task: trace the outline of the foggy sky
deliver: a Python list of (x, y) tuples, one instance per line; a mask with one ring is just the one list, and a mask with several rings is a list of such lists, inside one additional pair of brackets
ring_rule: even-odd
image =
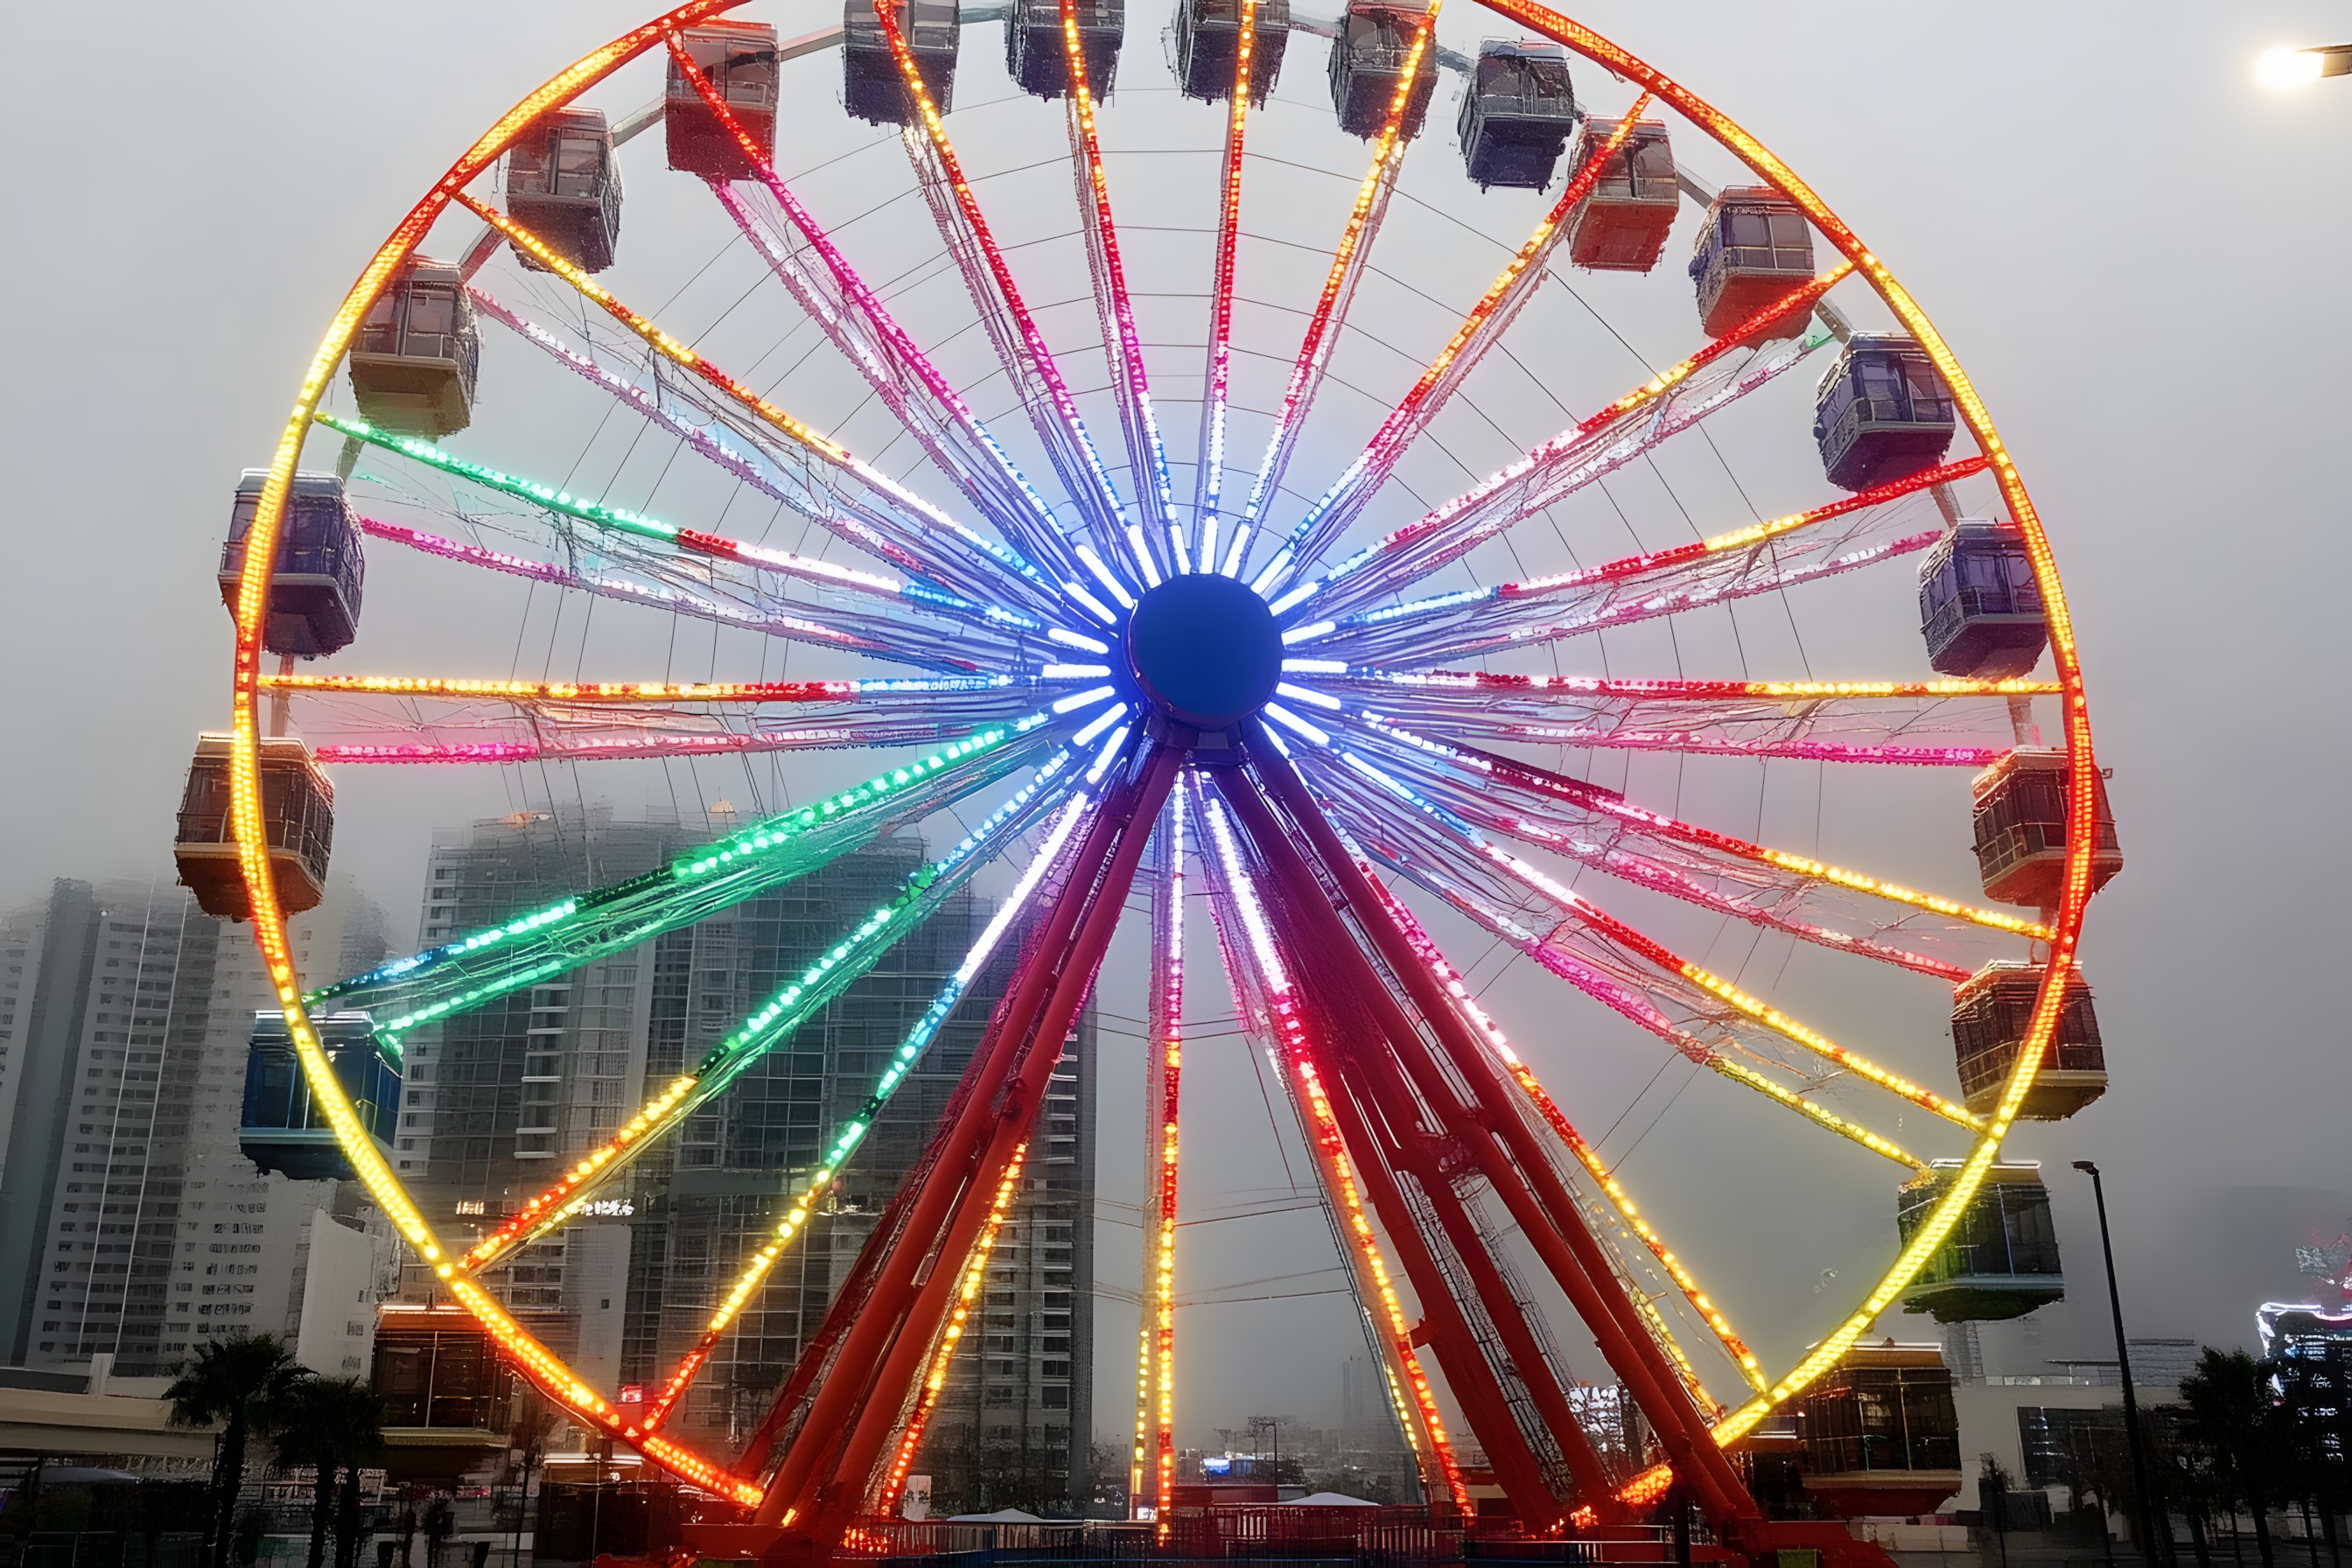
[[(2087, 1193), (2067, 1160), (2105, 1166), (2132, 1333), (2242, 1342), (2261, 1295), (2292, 1288), (2291, 1259), (2248, 1254), (2249, 1212), (2352, 1212), (2344, 1021), (2347, 864), (2344, 481), (2352, 81), (2273, 97), (2252, 85), (2250, 62), (2271, 43), (2338, 41), (2352, 12), (2326, 5), (1607, 3), (1575, 13), (1708, 96), (1785, 157), (1898, 270), (1968, 365), (2039, 503), (2068, 588), (2127, 869), (2093, 905), (2084, 944), (2114, 1082), (2092, 1111), (2012, 1142), (2049, 1167), (2073, 1291), (2021, 1355), (2107, 1354)], [(191, 6), (128, 0), (102, 13), (57, 6), (23, 12), (5, 58), (10, 232), (0, 259), (12, 321), (5, 388), (11, 553), (0, 580), (15, 742), (0, 782), (0, 902), (37, 896), (53, 877), (167, 876), (170, 820), (194, 732), (226, 721), (230, 629), (211, 581), (236, 470), (266, 462), (311, 348), (352, 275), (402, 212), (476, 133), (538, 80), (650, 8), (606, 0)], [(1628, 1172), (1717, 1244), (1688, 1247), (1727, 1301), (1796, 1302), (1829, 1267), (1852, 1299), (1865, 1263), (1891, 1253), (1891, 1181), (1856, 1157), (1759, 1171), (1693, 1089)], [(1191, 1311), (1185, 1440), (1264, 1410), (1337, 1419), (1339, 1298)], [(338, 853), (410, 936), (428, 834), (508, 807), (496, 784), (419, 773), (347, 785)], [(1187, 1173), (1207, 1213), (1286, 1181), (1245, 1058), (1203, 1051), (1192, 1103), (1234, 1112), (1226, 1128), (1188, 1116)], [(1300, 1215), (1190, 1231), (1187, 1289), (1322, 1267), (1320, 1220)], [(1133, 1039), (1106, 1033), (1103, 1194), (1132, 1203)], [(1131, 1404), (1132, 1310), (1102, 1304), (1096, 1426), (1120, 1431)], [(658, 249), (672, 206), (638, 147), (617, 279)], [(1003, 95), (994, 26), (968, 34), (959, 100)], [(1801, 1215), (1818, 1200), (1874, 1230), (1825, 1262)], [(410, 620), (408, 647), (451, 629), (395, 595), (394, 571), (371, 578), (370, 616)], [(1295, 37), (1285, 91), (1318, 95), (1324, 45)], [(869, 771), (830, 753), (782, 768), (803, 791)], [(1137, 0), (1127, 47), (1157, 71), (1160, 5)], [(1549, 994), (1513, 974), (1502, 1022), (1534, 1030)], [(1451, 84), (1442, 87), (1420, 163), (1451, 161)], [(753, 6), (788, 34), (826, 25), (828, 5)], [(1107, 1225), (1100, 1268), (1131, 1279), (1134, 1233)], [(1609, 1127), (1629, 1093), (1609, 1078), (1580, 1114)], [(1328, 133), (1300, 141), (1354, 179), (1361, 157)], [(1965, 874), (1966, 820), (1955, 815), (1935, 849)], [(702, 212), (694, 253), (665, 273), (683, 278), (724, 231)], [(1579, 61), (1579, 89), (1611, 105), (1623, 95)], [(1795, 1321), (1758, 1332), (1783, 1356), (1805, 1338)], [(1129, 982), (1105, 982), (1110, 1007), (1139, 1014)], [(1451, 7), (1444, 32), (1459, 47), (1480, 29)], [(2267, 1206), (2238, 1188), (2305, 1189)], [(1717, 1203), (1759, 1223), (1706, 1225)]]

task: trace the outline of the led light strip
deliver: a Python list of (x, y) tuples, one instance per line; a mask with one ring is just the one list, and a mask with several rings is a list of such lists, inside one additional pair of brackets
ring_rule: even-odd
[(1179, 1210), (1180, 1117), (1182, 1058), (1184, 875), (1186, 847), (1185, 791), (1171, 791), (1165, 821), (1168, 841), (1162, 853), (1164, 919), (1154, 931), (1159, 976), (1157, 1019), (1146, 1070), (1157, 1077), (1157, 1125), (1147, 1128), (1151, 1231), (1146, 1237), (1144, 1294), (1153, 1395), (1147, 1408), (1157, 1500), (1156, 1519), (1164, 1521), (1172, 1514), (1177, 1464), (1173, 1435), (1175, 1366), (1175, 1255)]
[(1220, 209), (1204, 385), (1206, 406), (1202, 423), (1194, 504), (1199, 521), (1198, 557), (1202, 572), (1217, 570), (1218, 508), (1222, 494), (1231, 374), (1233, 305), (1245, 126), (1252, 90), (1257, 0), (1239, 0), (1234, 74), (1220, 187)]
[(877, 1082), (849, 1121), (837, 1131), (826, 1154), (764, 1245), (757, 1249), (707, 1323), (701, 1339), (679, 1363), (650, 1405), (644, 1424), (648, 1430), (659, 1427), (706, 1363), (721, 1335), (738, 1318), (805, 1223), (898, 1088), (909, 1075), (1060, 855), (1072, 832), (1092, 803), (1082, 791), (1070, 799), (1014, 888), (892, 1056)]

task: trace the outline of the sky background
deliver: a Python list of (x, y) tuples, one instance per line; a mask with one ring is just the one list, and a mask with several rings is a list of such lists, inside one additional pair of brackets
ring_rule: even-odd
[[(2091, 1157), (2105, 1167), (2131, 1332), (2239, 1342), (2259, 1299), (2294, 1288), (2290, 1246), (2309, 1225), (2352, 1226), (2346, 1010), (2347, 553), (2342, 514), (2352, 81), (2273, 97), (2250, 79), (2261, 48), (2352, 31), (2352, 10), (2317, 4), (1610, 4), (1578, 15), (1711, 98), (1794, 165), (1906, 279), (1967, 364), (2039, 502), (2071, 599), (2128, 869), (2094, 905), (2084, 948), (2115, 1081), (2093, 1111), (2021, 1141), (2050, 1165), (2075, 1299), (1999, 1342), (2013, 1359), (2104, 1354), (2088, 1193), (2064, 1162)], [(168, 829), (194, 733), (226, 721), (229, 631), (211, 581), (236, 471), (266, 460), (311, 348), (352, 275), (405, 207), (485, 124), (559, 65), (640, 18), (612, 0), (177, 6), (127, 0), (98, 24), (70, 7), (30, 10), (3, 63), (13, 226), (0, 269), (14, 310), (0, 426), (14, 481), (0, 589), (0, 654), (16, 671), (16, 742), (0, 773), (0, 901), (36, 898), (54, 877), (168, 876)], [(1783, 1356), (1826, 1324), (1824, 1301), (1891, 1248), (1891, 1198), (1879, 1169), (1758, 1146), (1692, 1097), (1641, 1150), (1628, 1174), (1718, 1248), (1687, 1247)], [(1265, 1410), (1336, 1420), (1346, 1315), (1328, 1294), (1189, 1313), (1203, 1353), (1183, 1421), (1188, 1441)], [(410, 930), (428, 835), (506, 806), (478, 782), (412, 776), (346, 786), (337, 854)], [(1248, 1206), (1287, 1181), (1242, 1053), (1205, 1054), (1195, 1102), (1247, 1111), (1194, 1146), (1205, 1214)], [(1318, 1219), (1296, 1214), (1204, 1227), (1188, 1260), (1200, 1289), (1301, 1272), (1263, 1294), (1328, 1288)], [(1104, 1196), (1132, 1202), (1133, 1040), (1106, 1036)], [(462, 607), (399, 597), (393, 567), (370, 577), (387, 646), (425, 650), (468, 633)], [(1131, 1310), (1104, 1303), (1097, 1426), (1124, 1425)], [(1964, 816), (1928, 829), (1907, 808), (1859, 835), (1895, 847), (1932, 831), (1947, 890), (1967, 891)], [(622, 239), (656, 264), (686, 204), (638, 180)], [(1591, 1120), (1657, 1115), (1639, 1073), (1594, 1070)], [(1386, 262), (1477, 269), (1426, 226), (1391, 228)], [(993, 26), (967, 34), (961, 101), (1003, 95)], [(1294, 155), (1354, 174), (1361, 157), (1326, 129), (1301, 129)], [(1285, 90), (1317, 97), (1324, 45), (1297, 38)], [(1163, 105), (1107, 110), (1106, 136), (1148, 138)], [(755, 6), (789, 34), (823, 25), (822, 5)], [(1509, 974), (1496, 987), (1532, 1027), (1547, 995)], [(1134, 1233), (1109, 1223), (1102, 1268), (1126, 1279)], [(1067, 184), (1053, 171), (1033, 200), (1066, 232)], [(850, 775), (832, 761), (783, 764), (791, 788)], [(1624, 96), (1580, 64), (1578, 85), (1605, 108)], [(1129, 994), (1137, 956), (1122, 952), (1105, 996)], [(652, 803), (646, 786), (605, 788), (625, 814)], [(1450, 84), (1432, 118), (1433, 142), (1451, 130)], [(1825, 810), (1868, 814), (1870, 797), (1836, 794)], [(1129, 44), (1157, 54), (1157, 9)], [(1449, 39), (1475, 40), (1475, 23), (1449, 15)]]

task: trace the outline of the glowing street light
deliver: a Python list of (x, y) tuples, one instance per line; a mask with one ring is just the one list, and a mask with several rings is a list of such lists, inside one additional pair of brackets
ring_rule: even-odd
[(2256, 62), (2256, 77), (2265, 87), (2282, 90), (2302, 88), (2325, 77), (2352, 75), (2352, 44), (2298, 47), (2284, 47), (2265, 51)]

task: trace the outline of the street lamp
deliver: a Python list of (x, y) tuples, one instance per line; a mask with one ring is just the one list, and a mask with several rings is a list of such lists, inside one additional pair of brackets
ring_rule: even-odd
[(2280, 90), (2303, 87), (2326, 77), (2352, 75), (2352, 44), (2332, 46), (2284, 47), (2265, 51), (2256, 61), (2256, 77), (2264, 86)]
[(2149, 1568), (2160, 1568), (2154, 1522), (2164, 1517), (2152, 1490), (2141, 1430), (2116, 1279), (2101, 1173), (2095, 1162), (2077, 1160), (2073, 1167), (2088, 1174), (2093, 1181), (2107, 1279), (2128, 1448), (2137, 1501), (2135, 1524)]

